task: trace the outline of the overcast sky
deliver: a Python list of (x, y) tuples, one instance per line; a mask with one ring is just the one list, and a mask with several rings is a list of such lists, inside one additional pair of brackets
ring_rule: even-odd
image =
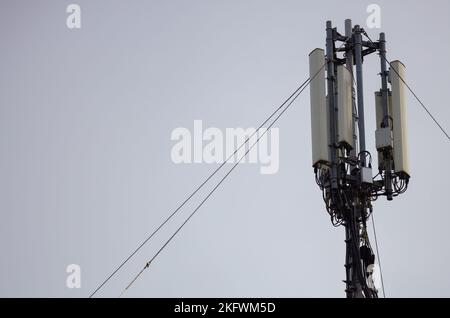
[[(373, 38), (386, 31), (389, 60), (401, 59), (407, 67), (407, 80), (441, 123), (450, 131), (448, 98), (450, 61), (450, 3), (446, 1), (226, 1), (222, 0), (164, 1), (87, 0), (67, 1), (1, 1), (0, 7), (0, 296), (49, 297), (87, 297), (217, 165), (211, 164), (173, 164), (171, 132), (178, 127), (193, 129), (194, 120), (201, 119), (205, 127), (257, 127), (308, 75), (308, 53), (316, 47), (325, 47), (325, 22), (330, 18), (342, 33), (346, 17), (363, 26)], [(305, 91), (275, 126), (280, 131), (280, 164), (278, 174), (262, 175), (257, 164), (240, 165), (136, 283), (124, 296), (135, 297), (344, 297), (345, 261), (344, 228), (332, 228), (311, 168), (309, 91)], [(450, 144), (410, 94), (408, 104), (411, 181), (407, 192), (390, 203), (381, 198), (373, 205), (386, 291), (388, 297), (450, 297), (450, 242), (448, 195)], [(156, 239), (142, 249), (98, 295), (116, 297), (198, 203), (199, 196)], [(364, 61), (367, 145), (374, 155), (374, 91), (380, 88), (378, 58), (375, 54)], [(366, 28), (367, 6), (373, 2), (381, 5), (381, 29)], [(81, 289), (71, 289), (66, 287), (66, 266), (77, 263), (81, 268)], [(66, 7), (73, 2), (81, 6), (81, 29), (68, 29)]]

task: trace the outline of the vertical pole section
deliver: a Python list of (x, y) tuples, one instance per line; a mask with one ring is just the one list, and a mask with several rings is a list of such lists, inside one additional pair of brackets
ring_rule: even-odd
[[(362, 57), (362, 38), (360, 26), (356, 25), (354, 29), (354, 45), (355, 57), (356, 71), (357, 93), (358, 115), (359, 144), (361, 152), (366, 150), (365, 141), (364, 111), (363, 86), (363, 80)], [(363, 166), (367, 165), (366, 164), (365, 155), (363, 155), (361, 159)]]
[[(355, 90), (352, 81), (352, 120), (353, 142), (353, 148), (350, 152), (350, 156), (356, 156), (357, 152), (357, 139), (356, 128), (357, 116), (356, 109)], [(353, 79), (353, 65), (354, 67), (353, 58), (353, 43), (349, 40), (346, 45), (346, 67), (350, 72)], [(352, 19), (345, 19), (345, 35), (348, 39), (352, 39)]]
[(327, 35), (326, 40), (326, 50), (327, 72), (327, 88), (328, 98), (329, 120), (330, 134), (329, 139), (330, 143), (329, 147), (330, 147), (331, 176), (331, 193), (333, 197), (337, 190), (338, 186), (337, 177), (337, 162), (336, 139), (336, 126), (335, 93), (335, 77), (334, 54), (334, 41), (332, 25), (331, 21), (326, 21), (326, 31)]
[[(379, 42), (379, 48), (381, 71), (380, 75), (381, 77), (381, 82), (382, 86), (381, 90), (382, 100), (382, 108), (383, 116), (382, 127), (390, 128), (390, 124), (388, 106), (388, 85), (387, 87), (388, 75), (386, 61), (386, 44), (385, 33), (380, 33)], [(391, 150), (387, 150), (386, 156), (384, 159), (386, 163), (385, 166), (385, 188), (387, 200), (391, 201), (393, 198), (392, 192), (391, 173)]]
[[(346, 260), (345, 264), (346, 274), (346, 298), (354, 298), (356, 293), (357, 289), (355, 285), (354, 275), (353, 244), (354, 244), (350, 229), (350, 224), (346, 220), (345, 225)], [(353, 148), (350, 152), (350, 156), (356, 156), (357, 151), (356, 149), (357, 145), (356, 124), (356, 120), (357, 118), (355, 110), (356, 106), (354, 86), (352, 81), (352, 121), (353, 143)], [(346, 66), (350, 73), (353, 78), (353, 44), (350, 40), (346, 44), (346, 51), (345, 55), (346, 61)], [(345, 19), (345, 37), (352, 39), (352, 23), (351, 19)], [(355, 170), (355, 165), (350, 168)]]
[(380, 72), (382, 86), (381, 90), (382, 96), (382, 104), (383, 118), (382, 127), (389, 127), (390, 123), (388, 117), (389, 116), (388, 111), (388, 96), (387, 77), (388, 75), (386, 61), (386, 46), (385, 33), (380, 33), (379, 44), (380, 63), (381, 67), (381, 74)]
[(352, 266), (353, 262), (352, 255), (353, 255), (352, 248), (352, 244), (353, 244), (349, 226), (345, 223), (345, 232), (346, 254), (346, 259), (345, 264), (346, 274), (346, 278), (345, 282), (346, 284), (346, 290), (345, 290), (347, 299), (348, 298), (354, 298), (354, 293), (355, 289), (353, 285), (352, 274)]

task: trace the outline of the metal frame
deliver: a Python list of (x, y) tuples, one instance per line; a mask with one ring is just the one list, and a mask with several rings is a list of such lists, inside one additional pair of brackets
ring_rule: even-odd
[[(377, 180), (371, 177), (371, 154), (366, 150), (365, 135), (364, 109), (363, 66), (364, 57), (378, 51), (380, 57), (380, 65), (381, 89), (383, 116), (383, 128), (392, 128), (389, 121), (388, 100), (389, 93), (388, 82), (388, 74), (386, 62), (386, 41), (385, 34), (381, 33), (378, 42), (363, 41), (362, 36), (366, 34), (363, 28), (358, 25), (352, 26), (352, 22), (348, 18), (345, 22), (345, 36), (341, 35), (332, 25), (331, 21), (326, 21), (326, 84), (328, 97), (329, 123), (329, 169), (315, 169), (317, 183), (323, 192), (323, 196), (327, 210), (334, 226), (345, 225), (346, 259), (345, 263), (346, 275), (346, 294), (348, 298), (371, 298), (378, 297), (377, 291), (366, 283), (368, 276), (364, 268), (373, 263), (374, 255), (368, 238), (366, 222), (372, 211), (372, 202), (380, 196), (386, 196), (388, 200), (404, 192), (408, 183), (401, 189), (394, 184), (396, 191), (392, 191), (396, 175), (392, 170), (392, 149), (382, 149), (383, 171), (379, 170), (381, 179)], [(356, 89), (352, 83), (353, 133), (354, 148), (349, 150), (337, 144), (338, 119), (337, 108), (337, 65), (345, 65), (355, 77)], [(336, 42), (344, 42), (337, 49)], [(344, 57), (338, 57), (339, 53), (344, 53)]]

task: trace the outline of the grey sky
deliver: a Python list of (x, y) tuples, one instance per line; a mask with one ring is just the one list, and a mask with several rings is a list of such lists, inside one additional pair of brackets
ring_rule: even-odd
[[(308, 52), (325, 44), (325, 21), (330, 18), (342, 31), (345, 17), (365, 26), (367, 4), (378, 3), (382, 10), (382, 29), (366, 29), (376, 39), (380, 31), (386, 31), (389, 60), (400, 59), (407, 65), (407, 80), (446, 128), (450, 129), (448, 98), (450, 56), (450, 3), (446, 1), (163, 1), (0, 1), (0, 216), (0, 296), (85, 297), (217, 166), (208, 164), (176, 165), (170, 159), (172, 129), (182, 126), (192, 129), (194, 119), (201, 119), (206, 127), (257, 127), (308, 75)], [(260, 175), (258, 165), (241, 165), (126, 295), (138, 297), (248, 297), (344, 297), (344, 230), (331, 226), (311, 169), (309, 94), (307, 90), (275, 126), (280, 128), (280, 171), (274, 175)], [(410, 94), (408, 98), (410, 156), (412, 179), (407, 193), (389, 203), (382, 199), (375, 203), (375, 216), (387, 296), (395, 297), (450, 296), (449, 208), (446, 200), (450, 174), (445, 165), (450, 155), (450, 144)], [(98, 295), (116, 297), (195, 205), (191, 204), (154, 242), (146, 247)], [(365, 62), (366, 125), (368, 145), (374, 155), (374, 91), (379, 89), (378, 60), (374, 55)], [(66, 5), (75, 2), (82, 7), (82, 29), (70, 31), (66, 26)], [(67, 289), (65, 267), (74, 262), (82, 268), (82, 289)]]

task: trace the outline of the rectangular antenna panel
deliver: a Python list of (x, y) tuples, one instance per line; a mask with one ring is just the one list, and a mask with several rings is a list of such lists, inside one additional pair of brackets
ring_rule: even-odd
[(314, 167), (321, 163), (329, 163), (329, 113), (326, 101), (325, 82), (325, 57), (323, 49), (314, 49), (309, 56), (309, 66), (310, 78), (313, 78), (310, 84), (311, 119), (312, 158), (312, 164)]
[(407, 88), (404, 82), (406, 73), (404, 64), (399, 61), (395, 61), (391, 63), (391, 68), (389, 73), (392, 92), (392, 105), (393, 139), (393, 149), (395, 172), (399, 174), (401, 178), (410, 177), (408, 154), (407, 134), (406, 93)]
[(352, 81), (353, 81), (351, 72), (343, 65), (337, 65), (337, 97), (338, 119), (338, 144), (344, 146), (347, 150), (353, 149), (353, 117), (352, 106), (353, 108), (352, 99), (352, 87), (353, 89)]

